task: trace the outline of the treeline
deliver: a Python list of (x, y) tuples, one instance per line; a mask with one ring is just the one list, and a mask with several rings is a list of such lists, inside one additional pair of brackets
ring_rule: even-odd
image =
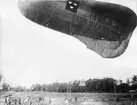
[[(30, 91), (42, 91), (46, 92), (44, 91), (51, 92), (103, 92), (112, 93), (116, 92), (121, 93), (128, 93), (132, 88), (132, 90), (137, 89), (137, 84), (135, 82), (136, 81), (137, 81), (137, 75), (133, 77), (132, 81), (131, 80), (130, 82), (128, 78), (126, 83), (125, 84), (122, 80), (118, 80), (111, 78), (95, 79), (89, 79), (84, 82), (85, 84), (86, 85), (81, 85), (81, 81), (79, 80), (74, 80), (76, 81), (65, 83), (67, 82), (61, 83), (55, 82), (55, 83), (44, 85), (46, 84), (40, 85), (41, 84), (36, 84), (31, 86)], [(136, 78), (136, 80), (135, 79), (134, 78)], [(134, 80), (133, 82), (134, 79), (135, 81)]]
[[(125, 83), (121, 80), (119, 80), (111, 78), (106, 77), (106, 78), (99, 79), (93, 78), (95, 79), (89, 79), (84, 81), (78, 80), (73, 81), (69, 82), (66, 82), (62, 83), (56, 82), (49, 84), (35, 84), (33, 85), (29, 88), (24, 87), (20, 86), (12, 87), (7, 83), (6, 82), (2, 84), (1, 92), (2, 91), (14, 91), (18, 92), (31, 91), (36, 91), (53, 92), (100, 92), (115, 93), (113, 92), (122, 93), (127, 93), (130, 91), (128, 90), (133, 90), (137, 89), (137, 75), (133, 75), (132, 79), (130, 81), (127, 77), (127, 81)], [(0, 81), (1, 83), (1, 78)]]

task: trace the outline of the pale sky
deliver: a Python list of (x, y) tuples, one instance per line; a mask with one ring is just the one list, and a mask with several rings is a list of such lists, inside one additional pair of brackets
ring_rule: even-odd
[[(121, 79), (125, 81), (127, 77), (132, 77), (132, 75), (137, 74), (137, 29), (135, 30), (131, 39), (128, 47), (124, 54), (114, 59), (105, 59), (99, 56), (98, 54), (91, 50), (87, 49), (85, 45), (81, 42), (73, 37), (67, 35), (50, 29), (44, 27), (32, 22), (24, 17), (19, 11), (16, 5), (16, 0), (2, 0), (0, 4), (0, 18), (1, 16), (0, 25), (0, 57), (1, 59), (0, 70), (3, 74), (6, 80), (7, 81), (14, 86), (15, 85), (21, 85), (29, 87), (33, 84), (38, 83), (42, 84), (45, 83), (49, 83), (57, 81), (60, 82), (67, 81), (71, 81), (75, 79), (84, 79), (95, 78), (112, 77), (117, 79)], [(129, 7), (137, 13), (137, 5), (136, 0), (105, 0), (103, 1), (112, 2), (122, 4)]]

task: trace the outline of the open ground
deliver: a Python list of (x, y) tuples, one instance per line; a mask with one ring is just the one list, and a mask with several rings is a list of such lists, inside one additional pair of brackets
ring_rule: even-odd
[[(122, 94), (124, 93), (120, 93), (116, 94), (119, 95), (119, 101), (116, 101), (115, 98), (115, 94), (113, 93), (61, 93), (45, 92), (6, 92), (8, 93), (4, 93), (2, 94), (1, 92), (1, 96), (0, 105), (3, 105), (4, 103), (4, 98), (2, 98), (8, 95), (12, 95), (13, 96), (22, 98), (23, 97), (43, 97), (44, 99), (44, 103), (42, 105), (131, 105), (131, 103), (130, 94), (126, 93)], [(67, 102), (65, 101), (66, 97), (69, 97), (69, 101)], [(50, 97), (51, 102), (49, 104), (47, 101)], [(40, 105), (41, 104), (34, 104), (36, 105)], [(77, 101), (75, 100), (76, 98), (77, 100)], [(29, 105), (31, 104), (26, 104)]]

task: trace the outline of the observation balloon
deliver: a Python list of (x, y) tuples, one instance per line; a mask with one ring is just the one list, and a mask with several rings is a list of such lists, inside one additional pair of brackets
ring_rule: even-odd
[(137, 17), (135, 13), (129, 8), (128, 7), (117, 4), (110, 3), (97, 1), (93, 0), (19, 0), (18, 5), (18, 7), (23, 15), (30, 20), (34, 22), (49, 28), (72, 36), (76, 38), (82, 42), (90, 49), (94, 51), (104, 58), (114, 58), (120, 56), (126, 49), (128, 45), (133, 32), (137, 24)]

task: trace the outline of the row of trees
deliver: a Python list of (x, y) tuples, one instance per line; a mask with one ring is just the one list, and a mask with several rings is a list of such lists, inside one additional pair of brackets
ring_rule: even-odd
[[(85, 85), (81, 86), (81, 82), (80, 80), (76, 80), (72, 82), (64, 83), (60, 83), (56, 82), (54, 83), (45, 85), (45, 84), (42, 85), (38, 84), (32, 85), (30, 89), (32, 91), (40, 91), (57, 92), (107, 92), (111, 93), (116, 92), (126, 93), (129, 92), (130, 89), (137, 89), (137, 84), (134, 83), (134, 81), (129, 81), (129, 80), (128, 78), (126, 84), (125, 82), (124, 84), (122, 80), (118, 80), (111, 78), (105, 78), (101, 79), (89, 79), (85, 81)], [(137, 77), (136, 75), (135, 77)], [(137, 82), (137, 79), (136, 80)]]
[(132, 79), (130, 81), (128, 78), (125, 84), (122, 80), (117, 80), (112, 78), (108, 78), (107, 76), (107, 78), (99, 79), (89, 79), (84, 81), (82, 85), (81, 86), (81, 82), (80, 80), (76, 80), (74, 81), (61, 83), (57, 82), (49, 84), (45, 84), (39, 85), (41, 84), (36, 84), (32, 85), (29, 89), (25, 87), (19, 86), (15, 87), (11, 87), (8, 83), (4, 82), (2, 84), (2, 77), (3, 79), (2, 75), (0, 75), (0, 79), (1, 87), (0, 85), (1, 89), (0, 90), (3, 91), (14, 91), (18, 92), (29, 91), (42, 91), (47, 92), (45, 91), (50, 92), (113, 92), (111, 93), (116, 92), (126, 93), (130, 91), (128, 90), (132, 90), (137, 89), (137, 75), (133, 75)]

